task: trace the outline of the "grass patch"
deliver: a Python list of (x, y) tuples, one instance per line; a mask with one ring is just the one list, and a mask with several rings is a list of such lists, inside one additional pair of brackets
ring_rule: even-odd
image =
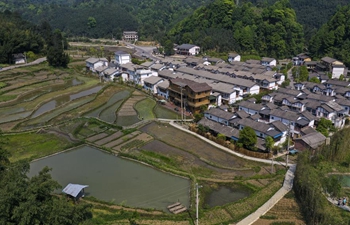
[(16, 95), (0, 95), (0, 102), (3, 102), (12, 100), (16, 98), (18, 96)]
[(150, 157), (155, 158), (164, 162), (167, 164), (174, 166), (178, 163), (174, 162), (176, 161), (172, 159), (163, 155), (153, 152), (149, 151), (141, 150), (141, 153), (145, 155)]
[(153, 108), (155, 107), (156, 103), (155, 101), (149, 98), (145, 98), (147, 99), (142, 100), (137, 103), (136, 102), (135, 109), (137, 110), (139, 117), (147, 120), (154, 119), (155, 117), (153, 113)]
[(153, 111), (157, 118), (170, 119), (179, 119), (181, 116), (178, 114), (170, 110), (159, 105), (156, 105)]
[(24, 159), (33, 159), (43, 157), (54, 153), (59, 152), (73, 146), (73, 144), (66, 139), (53, 134), (24, 133), (19, 134), (11, 135), (5, 135), (1, 138), (5, 143), (4, 148), (11, 153), (10, 160), (13, 162)]
[(7, 84), (4, 82), (0, 82), (0, 89), (6, 86)]
[(265, 219), (272, 220), (278, 219), (278, 217), (274, 215), (264, 215), (260, 216), (261, 219)]

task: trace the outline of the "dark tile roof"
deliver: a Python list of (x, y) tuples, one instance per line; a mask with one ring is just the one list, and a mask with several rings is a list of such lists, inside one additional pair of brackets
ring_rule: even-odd
[(250, 127), (255, 130), (260, 132), (265, 133), (270, 129), (270, 126), (267, 124), (261, 122), (257, 122), (249, 118), (245, 118), (239, 121), (238, 120), (238, 124), (243, 126), (246, 127), (246, 126)]
[(327, 84), (339, 86), (344, 87), (348, 87), (350, 84), (349, 82), (337, 80), (331, 79), (325, 82)]
[(212, 130), (217, 133), (219, 133), (223, 134), (227, 137), (234, 137), (239, 138), (239, 130), (229, 126), (225, 126), (221, 124), (214, 121), (208, 119), (204, 117), (197, 123), (208, 127)]
[(255, 111), (259, 111), (263, 109), (265, 107), (261, 104), (257, 104), (247, 101), (243, 101), (238, 104), (239, 106), (255, 110)]
[(235, 112), (236, 115), (243, 119), (244, 118), (250, 117), (248, 116), (250, 115), (243, 110), (242, 110), (240, 111)]
[(314, 132), (303, 136), (301, 138), (297, 138), (296, 141), (299, 140), (301, 140), (313, 149), (315, 149), (322, 144), (325, 143), (326, 137), (320, 133), (318, 132)]
[(214, 116), (228, 120), (230, 120), (234, 115), (233, 113), (225, 111), (219, 108), (212, 108), (210, 109), (206, 111), (205, 110), (205, 114), (209, 114)]
[(275, 121), (271, 123), (275, 128), (282, 132), (284, 132), (288, 130), (288, 126), (287, 126), (280, 121)]
[(275, 116), (277, 117), (286, 119), (291, 121), (295, 121), (297, 120), (299, 116), (298, 113), (290, 111), (286, 111), (279, 109), (274, 109), (272, 110), (271, 110), (270, 114), (271, 116)]
[(307, 135), (308, 134), (318, 132), (316, 130), (309, 126), (307, 126), (302, 128), (301, 127), (301, 132), (303, 135)]
[(180, 86), (189, 86), (190, 88), (191, 89), (196, 92), (210, 91), (212, 88), (206, 83), (199, 83), (188, 79), (182, 78), (174, 78), (176, 79), (171, 79), (170, 82)]

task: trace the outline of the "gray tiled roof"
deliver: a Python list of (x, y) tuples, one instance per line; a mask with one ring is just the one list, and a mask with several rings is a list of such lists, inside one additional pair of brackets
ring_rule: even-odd
[(259, 111), (263, 109), (265, 107), (261, 104), (255, 104), (251, 102), (247, 101), (243, 101), (238, 104), (238, 105), (242, 107), (249, 108), (247, 109), (252, 109), (256, 111)]
[(185, 85), (190, 87), (193, 91), (198, 92), (209, 91), (213, 89), (206, 83), (201, 83), (193, 81), (188, 79), (182, 78), (175, 78), (169, 81), (177, 85), (181, 85), (185, 84)]
[(272, 111), (271, 109), (270, 115), (273, 116), (274, 116), (286, 119), (291, 121), (295, 121), (297, 120), (299, 116), (296, 112), (288, 111), (284, 111), (280, 109), (273, 109)]
[(270, 126), (267, 124), (261, 122), (257, 122), (249, 118), (245, 118), (239, 121), (238, 120), (238, 124), (243, 126), (246, 127), (246, 126), (250, 127), (255, 130), (260, 132), (265, 133), (270, 129)]
[(162, 80), (164, 80), (164, 79), (157, 76), (152, 76), (145, 78), (144, 81), (145, 82), (153, 85), (157, 83)]
[(214, 121), (208, 119), (204, 117), (197, 123), (208, 127), (217, 133), (219, 133), (223, 134), (227, 137), (234, 137), (239, 138), (239, 130), (231, 127), (229, 126), (224, 126), (221, 124)]
[(233, 113), (225, 111), (221, 109), (217, 108), (211, 108), (211, 109), (206, 111), (205, 114), (209, 114), (226, 120), (230, 120), (234, 115)]
[(275, 121), (271, 123), (275, 128), (276, 126), (276, 129), (280, 130), (278, 131), (284, 132), (288, 130), (288, 126), (287, 126), (280, 121)]
[(326, 138), (325, 136), (318, 132), (313, 132), (315, 133), (310, 133), (301, 137), (295, 140), (301, 140), (303, 141), (312, 148), (315, 149), (319, 146), (325, 142)]

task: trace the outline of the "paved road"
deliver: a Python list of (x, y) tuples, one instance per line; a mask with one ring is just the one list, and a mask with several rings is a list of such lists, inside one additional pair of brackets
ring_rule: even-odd
[(152, 54), (153, 53), (153, 49), (157, 47), (155, 46), (139, 46), (126, 42), (124, 42), (128, 47), (133, 49), (137, 51), (134, 54), (140, 57), (148, 58), (153, 60), (154, 61), (161, 59)]
[(1, 72), (17, 68), (22, 67), (34, 65), (39, 64), (47, 60), (46, 57), (42, 57), (44, 58), (40, 58), (32, 62), (24, 64), (15, 65), (7, 67), (2, 68), (2, 70), (0, 70), (0, 72)]
[[(267, 212), (276, 204), (291, 190), (293, 185), (294, 175), (296, 168), (296, 164), (288, 164), (289, 168), (285, 176), (283, 185), (267, 202), (254, 212), (236, 224), (237, 225), (250, 225), (259, 219), (261, 215), (263, 215)], [(169, 123), (169, 124), (183, 131), (191, 134), (199, 138), (220, 149), (229, 153), (245, 159), (259, 162), (271, 164), (272, 162), (271, 160), (257, 158), (246, 156), (242, 154), (233, 151), (212, 141), (181, 126), (177, 124), (173, 121)], [(273, 161), (273, 165), (274, 164), (280, 164), (280, 162)]]

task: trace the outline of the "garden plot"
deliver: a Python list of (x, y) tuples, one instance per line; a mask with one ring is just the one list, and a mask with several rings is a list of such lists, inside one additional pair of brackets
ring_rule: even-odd
[(110, 135), (107, 133), (101, 133), (96, 135), (95, 135), (86, 139), (87, 141), (92, 142), (99, 140), (108, 136)]
[(139, 147), (143, 145), (147, 142), (153, 139), (153, 137), (145, 133), (142, 133), (136, 137), (124, 143), (113, 148), (113, 150), (120, 152), (120, 151), (127, 152), (135, 148)]
[(107, 103), (100, 107), (94, 110), (86, 115), (88, 117), (93, 117), (97, 118), (100, 116), (101, 112), (117, 103), (118, 102), (126, 98), (130, 95), (130, 92), (128, 90), (124, 90), (119, 92), (118, 92), (113, 95), (107, 102)]
[(211, 162), (216, 165), (220, 165), (222, 167), (233, 168), (245, 168), (247, 164), (249, 167), (265, 165), (265, 164), (254, 162), (249, 162), (241, 158), (235, 156), (231, 154), (225, 152), (209, 144), (194, 136), (179, 130), (167, 124), (153, 122), (139, 129), (143, 132), (149, 133), (157, 139), (159, 139), (171, 146), (175, 146), (178, 148), (191, 153), (206, 161)]
[(119, 131), (111, 135), (96, 142), (94, 143), (98, 145), (103, 145), (116, 139), (122, 136), (123, 134), (123, 132)]
[(121, 100), (104, 110), (100, 113), (99, 119), (108, 123), (113, 123), (117, 120), (116, 111), (119, 109), (123, 102), (123, 100)]
[(146, 120), (150, 120), (155, 118), (154, 114), (153, 113), (153, 109), (156, 104), (157, 103), (153, 100), (149, 98), (147, 98), (145, 99), (140, 101), (135, 104), (135, 109), (137, 110), (139, 117), (144, 119)]
[(153, 140), (142, 147), (142, 150), (156, 153), (167, 157), (177, 162), (177, 166), (184, 171), (192, 171), (197, 172), (197, 175), (203, 176), (208, 175), (212, 178), (218, 179), (231, 180), (238, 176), (247, 177), (257, 174), (253, 170), (248, 168), (246, 169), (240, 169), (238, 170), (226, 168), (221, 168), (215, 167), (209, 164), (198, 157), (190, 153), (179, 149), (174, 146), (171, 146), (158, 140)]
[(135, 131), (127, 135), (123, 136), (123, 137), (116, 140), (108, 143), (103, 146), (109, 148), (116, 146), (133, 138), (141, 133), (140, 131)]
[(122, 107), (119, 111), (118, 113), (118, 117), (121, 116), (132, 116), (137, 115), (137, 113), (134, 108), (134, 105), (138, 102), (145, 98), (145, 96), (132, 96), (124, 103)]

